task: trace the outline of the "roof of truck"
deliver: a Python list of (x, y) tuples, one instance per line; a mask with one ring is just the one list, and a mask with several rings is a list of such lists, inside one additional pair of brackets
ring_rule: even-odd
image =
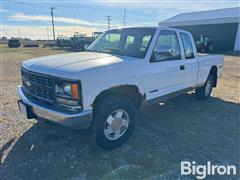
[(110, 30), (114, 30), (127, 29), (142, 28), (157, 29), (162, 29), (162, 28), (176, 31), (188, 32), (180, 29), (164, 26), (130, 26), (128, 27), (118, 28), (108, 29)]

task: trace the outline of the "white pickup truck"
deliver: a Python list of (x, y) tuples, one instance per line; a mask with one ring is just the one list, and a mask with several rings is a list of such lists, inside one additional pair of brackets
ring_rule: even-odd
[(198, 56), (192, 35), (188, 32), (182, 30), (164, 27), (134, 27), (128, 28), (107, 30), (87, 48), (85, 52), (73, 53), (35, 58), (22, 62), (22, 84), (18, 88), (20, 99), (18, 103), (20, 111), (25, 114), (28, 118), (42, 119), (54, 121), (63, 125), (75, 128), (82, 128), (93, 127), (97, 142), (102, 148), (110, 149), (119, 146), (129, 138), (133, 131), (135, 124), (135, 118), (136, 110), (147, 105), (160, 102), (191, 90), (195, 90), (196, 98), (200, 100), (207, 99), (210, 95), (213, 87), (216, 87), (217, 81), (221, 74), (223, 69), (223, 56), (219, 55), (214, 55)]

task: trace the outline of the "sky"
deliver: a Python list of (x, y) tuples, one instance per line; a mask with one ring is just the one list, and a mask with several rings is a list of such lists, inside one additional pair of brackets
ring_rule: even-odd
[[(54, 11), (55, 29), (56, 36), (62, 35), (69, 37), (73, 35), (75, 28), (75, 32), (83, 33), (89, 35), (96, 31), (103, 31), (107, 29), (107, 16), (111, 16), (110, 28), (119, 28), (123, 27), (123, 21), (124, 9), (126, 9), (126, 26), (157, 26), (159, 22), (166, 19), (181, 13), (217, 9), (223, 8), (238, 7), (240, 6), (239, 0), (160, 0), (156, 1), (150, 0), (149, 1), (137, 0), (122, 1), (118, 0), (66, 0), (1, 0), (1, 5), (0, 9), (1, 17), (1, 30), (0, 28), (1, 37), (18, 37), (34, 39), (53, 39), (52, 30), (50, 7), (55, 7)], [(74, 18), (75, 20), (75, 27), (74, 24)]]

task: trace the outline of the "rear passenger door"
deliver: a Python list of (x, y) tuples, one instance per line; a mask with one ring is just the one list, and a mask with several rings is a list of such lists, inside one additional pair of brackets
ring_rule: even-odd
[(184, 50), (185, 64), (185, 82), (186, 88), (193, 87), (195, 87), (197, 81), (198, 71), (198, 60), (195, 56), (194, 53), (194, 49), (193, 44), (194, 42), (190, 35), (186, 33), (182, 33), (181, 31), (180, 35)]
[(151, 59), (149, 65), (149, 76), (148, 80), (149, 80), (148, 84), (151, 85), (150, 90), (147, 94), (147, 98), (150, 99), (161, 96), (165, 95), (181, 90), (185, 87), (184, 80), (185, 82), (184, 61), (181, 57), (181, 54), (179, 42), (177, 35), (175, 31), (167, 30), (162, 30), (159, 34), (158, 38), (152, 53)]

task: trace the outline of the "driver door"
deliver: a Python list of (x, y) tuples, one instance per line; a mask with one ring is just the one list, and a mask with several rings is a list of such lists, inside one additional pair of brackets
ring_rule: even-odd
[(150, 62), (148, 68), (149, 75), (147, 79), (149, 86), (149, 92), (146, 93), (148, 99), (152, 99), (161, 96), (169, 94), (181, 90), (185, 88), (184, 79), (185, 81), (185, 68), (184, 61), (181, 57), (181, 52), (179, 42), (177, 35), (175, 31), (166, 30), (162, 30), (159, 34), (156, 44), (154, 48)]

